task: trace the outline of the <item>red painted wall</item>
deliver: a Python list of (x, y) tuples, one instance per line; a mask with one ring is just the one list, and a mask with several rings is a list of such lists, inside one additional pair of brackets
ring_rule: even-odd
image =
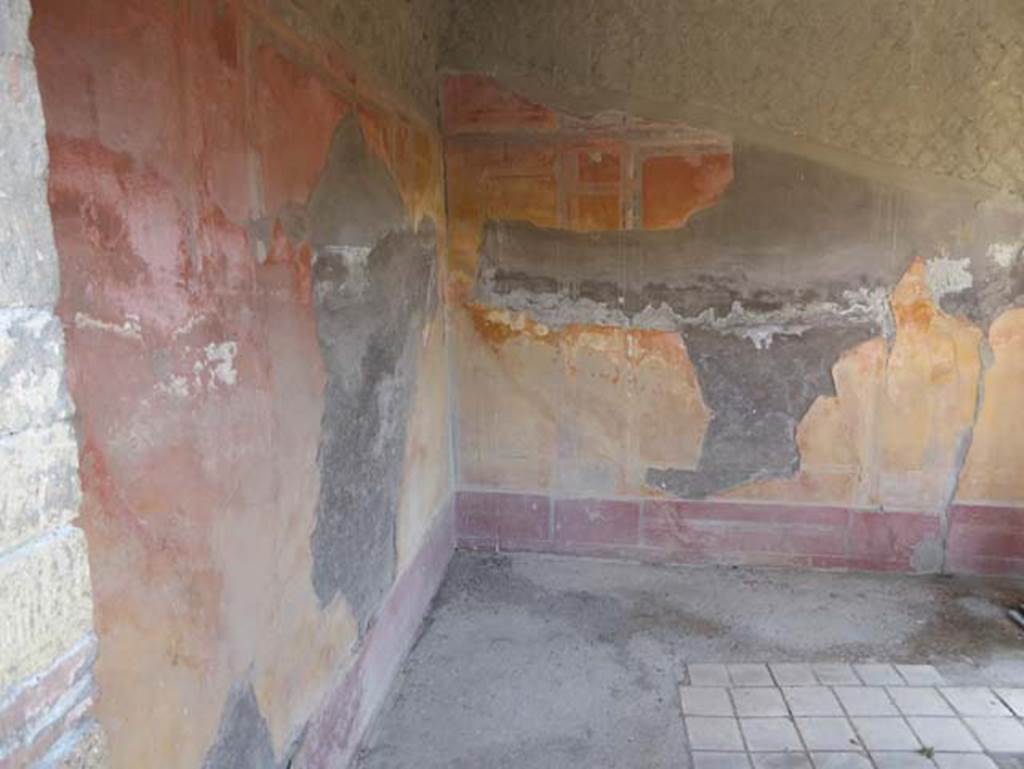
[[(357, 629), (343, 597), (321, 609), (312, 588), (309, 542), (317, 503), (324, 374), (311, 295), (310, 247), (285, 235), (288, 210), (311, 195), (339, 120), (356, 111), (367, 141), (389, 166), (413, 219), (441, 216), (439, 142), (429, 124), (390, 95), (357, 88), (354, 70), (329, 40), (306, 40), (256, 3), (80, 0), (42, 0), (36, 4), (33, 29), (51, 153), (50, 197), (63, 277), (59, 309), (66, 330), (70, 386), (76, 404), (84, 498), (81, 522), (89, 541), (99, 643), (97, 713), (109, 737), (114, 767), (199, 766), (218, 730), (228, 692), (241, 681), (251, 684), (278, 759), (284, 754), (358, 650)], [(409, 531), (401, 543), (412, 552), (447, 492), (447, 417), (419, 412), (444, 408), (444, 393), (417, 398), (404, 475), (421, 484), (402, 498)], [(443, 329), (439, 313), (423, 328), (420, 356), (425, 372), (443, 370)], [(444, 380), (427, 374), (424, 387), (444, 388)]]

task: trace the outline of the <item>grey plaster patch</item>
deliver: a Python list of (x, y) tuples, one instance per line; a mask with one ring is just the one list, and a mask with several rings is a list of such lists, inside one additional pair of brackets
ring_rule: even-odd
[(799, 468), (800, 458), (796, 440), (796, 427), (817, 396), (834, 394), (831, 367), (841, 352), (873, 336), (871, 327), (854, 327), (810, 329), (801, 337), (779, 337), (769, 350), (755, 350), (744, 340), (701, 329), (692, 329), (683, 334), (690, 357), (698, 376), (704, 398), (713, 415), (705, 435), (701, 457), (695, 470), (649, 468), (646, 478), (649, 484), (682, 497), (697, 498), (750, 481), (791, 476)]
[(224, 707), (217, 735), (204, 760), (203, 769), (275, 769), (276, 765), (270, 733), (265, 719), (261, 713), (251, 683), (237, 683), (230, 691)]
[(307, 211), (315, 257), (313, 280), (319, 340), (327, 377), (319, 459), (321, 475), (320, 499), (312, 541), (314, 586), (322, 606), (341, 593), (346, 597), (363, 631), (393, 580), (395, 564), (395, 521), (409, 407), (414, 387), (418, 332), (435, 306), (434, 231), (429, 223), (416, 232), (408, 229), (402, 201), (385, 165), (366, 151), (357, 126), (350, 119), (339, 128), (323, 175)]
[(368, 150), (355, 117), (348, 117), (341, 122), (332, 141), (327, 162), (307, 207), (308, 224), (313, 243), (318, 249), (328, 245), (373, 247), (387, 233), (405, 227), (408, 220), (399, 191), (386, 166)]

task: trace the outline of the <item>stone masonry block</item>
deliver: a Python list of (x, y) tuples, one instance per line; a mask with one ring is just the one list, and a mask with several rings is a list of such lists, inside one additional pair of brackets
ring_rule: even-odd
[(91, 673), (96, 653), (96, 638), (90, 635), (83, 638), (45, 671), (35, 674), (5, 692), (0, 705), (0, 766), (46, 766), (45, 761), (36, 764), (36, 759), (44, 755), (51, 756), (69, 752), (88, 730), (90, 718), (82, 718), (92, 706), (95, 688)]
[(0, 54), (0, 192), (9, 194), (29, 181), (44, 179), (48, 164), (48, 154), (45, 139), (45, 122), (35, 68), (31, 59), (24, 56)]
[[(45, 138), (45, 124), (34, 64), (29, 56), (0, 53), (0, 307), (12, 305), (52, 305), (56, 299), (57, 279), (57, 260), (46, 193), (48, 154)], [(13, 13), (16, 17), (25, 0), (15, 0), (11, 9), (0, 9), (0, 14)], [(0, 25), (0, 44), (18, 31), (4, 31)]]
[(5, 0), (0, 5), (0, 54), (13, 54), (28, 55), (31, 49), (28, 37), (28, 31), (31, 12), (29, 0)]
[(109, 766), (109, 755), (106, 738), (99, 724), (89, 720), (74, 731), (67, 733), (38, 764), (39, 769), (104, 769)]
[(88, 564), (84, 534), (77, 527), (67, 526), (14, 552), (0, 557), (0, 615), (5, 619), (0, 625), (0, 692), (27, 677), (45, 670), (59, 657), (71, 649), (92, 628), (92, 606)]
[(62, 328), (57, 318), (49, 310), (21, 309), (0, 310), (0, 391), (5, 395), (0, 400), (0, 435), (49, 424), (68, 417), (71, 411), (70, 402), (64, 384), (64, 349)]
[(49, 529), (65, 525), (76, 516), (80, 498), (77, 443), (69, 422), (61, 422), (53, 425), (0, 438), (0, 553), (8, 552)]
[[(58, 288), (58, 264), (44, 180), (39, 180), (21, 186), (12, 192), (4, 189), (0, 178), (0, 307), (27, 305), (52, 307), (56, 301)], [(6, 139), (0, 127), (0, 148)], [(0, 150), (0, 169), (4, 161)]]

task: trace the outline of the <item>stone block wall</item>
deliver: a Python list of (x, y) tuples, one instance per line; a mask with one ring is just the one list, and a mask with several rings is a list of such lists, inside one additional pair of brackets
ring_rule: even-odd
[(78, 454), (72, 422), (74, 409), (65, 384), (65, 354), (63, 330), (54, 310), (58, 295), (58, 263), (46, 194), (48, 158), (33, 50), (28, 38), (30, 11), (28, 0), (9, 0), (0, 9), (0, 618), (0, 766), (100, 766), (103, 758), (103, 736), (91, 716), (94, 687), (92, 670), (96, 647), (89, 565), (84, 534), (75, 524), (79, 508)]

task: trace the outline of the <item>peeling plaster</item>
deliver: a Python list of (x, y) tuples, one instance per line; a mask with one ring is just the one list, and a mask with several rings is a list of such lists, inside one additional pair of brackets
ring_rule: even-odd
[(767, 349), (777, 335), (800, 336), (809, 329), (824, 326), (854, 324), (866, 324), (877, 328), (885, 335), (890, 335), (893, 325), (888, 303), (888, 291), (883, 287), (843, 290), (840, 301), (816, 301), (805, 304), (786, 304), (774, 310), (748, 309), (741, 300), (734, 301), (726, 314), (721, 315), (715, 307), (709, 307), (696, 315), (681, 315), (666, 302), (650, 303), (634, 314), (587, 297), (571, 297), (561, 293), (533, 293), (520, 289), (499, 293), (492, 291), (493, 273), (481, 275), (480, 295), (486, 299), (488, 306), (528, 315), (537, 323), (554, 328), (575, 324), (647, 329), (665, 331), (681, 331), (687, 328), (701, 327), (749, 340), (756, 349)]

